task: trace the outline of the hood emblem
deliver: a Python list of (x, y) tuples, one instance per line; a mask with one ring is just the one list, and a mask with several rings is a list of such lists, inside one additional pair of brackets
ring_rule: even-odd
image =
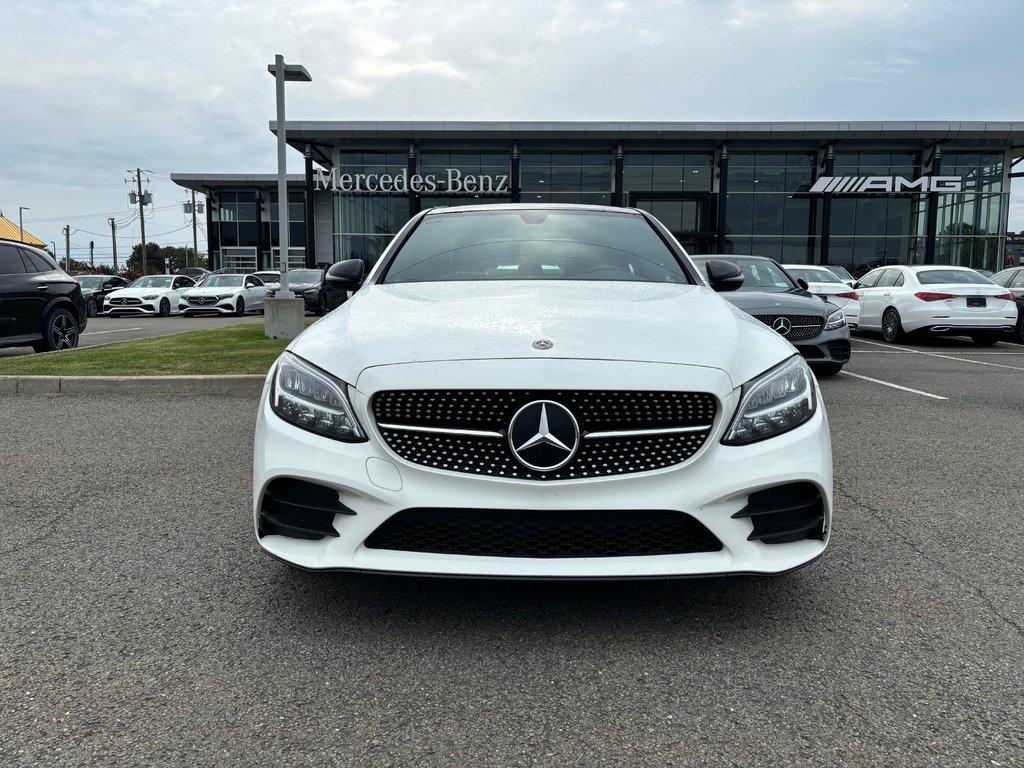
[(570, 461), (578, 449), (580, 434), (576, 420), (570, 411), (560, 404), (549, 400), (538, 400), (523, 406), (511, 419), (509, 431), (509, 442), (513, 455), (523, 466), (536, 471), (545, 472), (559, 469)]
[(778, 317), (771, 325), (772, 329), (784, 336), (790, 332), (792, 328), (791, 322), (785, 317)]
[(549, 350), (554, 346), (552, 341), (547, 339), (538, 339), (532, 343), (532, 347), (539, 350)]

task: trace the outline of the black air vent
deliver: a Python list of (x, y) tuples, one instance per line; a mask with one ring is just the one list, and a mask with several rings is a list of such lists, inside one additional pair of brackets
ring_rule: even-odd
[(356, 514), (340, 503), (337, 491), (328, 487), (292, 478), (277, 478), (268, 485), (261, 502), (259, 522), (259, 535), (280, 535), (309, 540), (317, 540), (329, 536), (338, 537), (338, 533), (332, 526), (335, 514)]
[(781, 544), (807, 539), (824, 539), (824, 503), (819, 489), (810, 482), (788, 484), (756, 492), (749, 496), (747, 506), (733, 515), (733, 518), (750, 517), (754, 525), (747, 540), (759, 540), (767, 544)]

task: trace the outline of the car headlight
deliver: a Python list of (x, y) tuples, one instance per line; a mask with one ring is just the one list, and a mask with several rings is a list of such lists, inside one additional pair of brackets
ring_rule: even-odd
[(218, 301), (222, 300), (231, 299), (234, 295), (229, 293), (227, 294), (221, 294), (216, 297)]
[(142, 296), (143, 300), (150, 301), (156, 300), (159, 297), (156, 295), (150, 295), (148, 296)]
[(366, 437), (353, 413), (347, 394), (348, 385), (286, 351), (278, 361), (274, 373), (270, 395), (270, 407), (282, 419), (300, 428), (331, 438), (348, 442), (366, 441)]
[(842, 310), (837, 310), (827, 317), (823, 330), (826, 331), (833, 330), (841, 327), (846, 324), (846, 319)]
[(813, 416), (817, 407), (813, 375), (801, 356), (797, 355), (743, 385), (740, 405), (721, 443), (728, 445), (739, 445), (752, 443), (784, 433), (806, 422)]

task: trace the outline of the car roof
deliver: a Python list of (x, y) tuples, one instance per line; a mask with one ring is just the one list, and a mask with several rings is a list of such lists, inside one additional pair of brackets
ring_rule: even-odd
[(636, 208), (621, 207), (566, 203), (492, 203), (490, 204), (452, 206), (448, 207), (442, 206), (427, 209), (424, 214), (432, 216), (450, 213), (461, 213), (477, 211), (549, 210), (564, 211), (605, 212), (610, 213), (645, 214), (645, 212)]

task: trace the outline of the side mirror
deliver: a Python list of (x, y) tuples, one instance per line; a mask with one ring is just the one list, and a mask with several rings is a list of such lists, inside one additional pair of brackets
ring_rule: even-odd
[(705, 269), (711, 288), (718, 292), (726, 292), (736, 290), (742, 286), (745, 278), (738, 266), (731, 262), (719, 259), (712, 259), (706, 262)]
[(115, 287), (113, 283), (109, 282), (105, 282), (102, 286), (102, 290), (105, 291), (109, 291), (114, 290)]
[(365, 270), (365, 262), (360, 259), (350, 259), (333, 264), (327, 271), (326, 280), (329, 286), (338, 290), (353, 291), (357, 290), (363, 281)]
[(799, 276), (796, 280), (797, 284), (802, 290), (807, 291), (809, 290), (809, 285), (805, 279)]

